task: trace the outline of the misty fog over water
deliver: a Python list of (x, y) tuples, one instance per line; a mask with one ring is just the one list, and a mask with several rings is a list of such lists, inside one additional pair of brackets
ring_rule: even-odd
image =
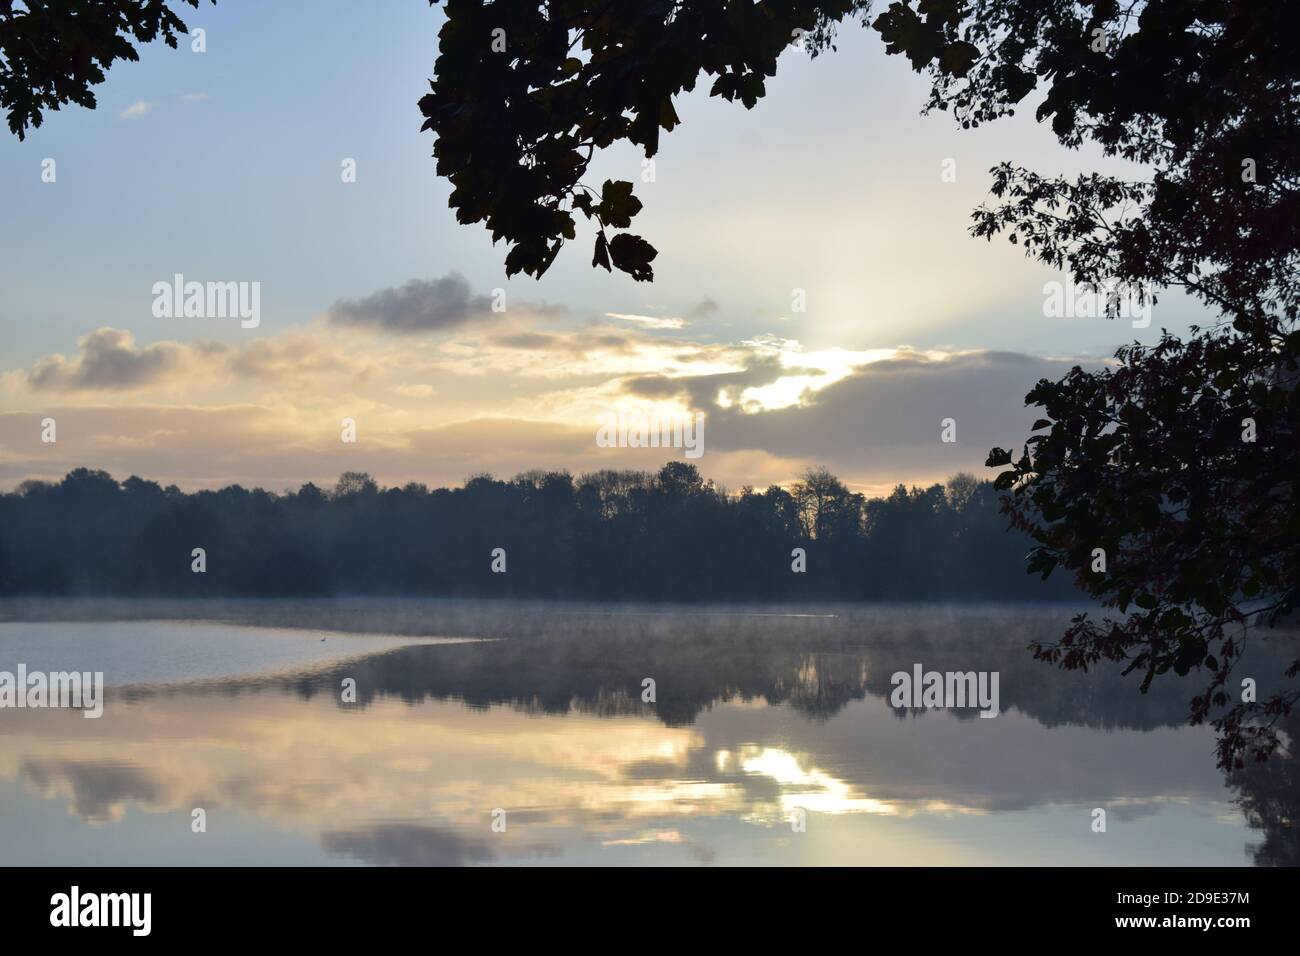
[[(1145, 696), (1115, 668), (1068, 674), (1033, 660), (1025, 645), (1058, 636), (1076, 609), (1060, 606), (937, 605), (692, 607), (413, 600), (341, 599), (317, 601), (13, 601), (0, 604), (0, 669), (103, 670), (107, 691), (102, 719), (58, 709), (0, 710), (0, 852), (8, 863), (267, 863), (476, 864), (505, 863), (1222, 864), (1297, 862), (1292, 830), (1277, 823), (1298, 798), (1293, 753), (1227, 776), (1215, 769), (1211, 729), (1185, 726), (1192, 681), (1157, 681)], [(941, 672), (997, 672), (1000, 714), (979, 720), (978, 710), (893, 707), (891, 675), (917, 666)], [(1279, 633), (1257, 644), (1243, 669), (1264, 684), (1278, 675), (1296, 637)], [(1091, 829), (1096, 807), (1107, 810), (1106, 833)], [(206, 832), (190, 831), (195, 808), (206, 814)], [(504, 810), (505, 832), (493, 830), (494, 811)]]

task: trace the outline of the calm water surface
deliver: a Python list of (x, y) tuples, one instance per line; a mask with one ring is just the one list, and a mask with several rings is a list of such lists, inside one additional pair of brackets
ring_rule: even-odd
[[(399, 601), (161, 603), (13, 603), (0, 606), (0, 670), (102, 670), (109, 685), (103, 718), (88, 721), (75, 711), (0, 709), (0, 862), (8, 864), (1223, 864), (1296, 863), (1296, 760), (1290, 755), (1227, 777), (1214, 767), (1212, 731), (1183, 726), (1193, 683), (1173, 681), (1145, 696), (1115, 671), (1066, 675), (1031, 660), (1026, 643), (1060, 634), (1070, 609), (877, 607), (740, 610)], [(999, 671), (1001, 716), (980, 720), (972, 710), (897, 711), (889, 705), (890, 675), (919, 663), (928, 670)], [(1255, 664), (1262, 676), (1295, 646), (1293, 637), (1277, 637)], [(191, 812), (206, 810), (207, 833), (191, 833)], [(1107, 832), (1091, 832), (1095, 807), (1107, 809)], [(339, 699), (345, 677), (356, 681), (356, 704)], [(644, 678), (655, 680), (656, 702), (641, 701)], [(504, 834), (491, 830), (495, 809), (506, 810)], [(806, 814), (806, 833), (791, 828), (799, 808)]]

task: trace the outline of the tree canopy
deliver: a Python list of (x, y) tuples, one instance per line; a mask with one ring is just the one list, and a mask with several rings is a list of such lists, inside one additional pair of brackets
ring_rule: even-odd
[[(1039, 540), (1029, 567), (1045, 576), (1060, 566), (1122, 616), (1097, 623), (1084, 616), (1057, 645), (1036, 650), (1068, 668), (1121, 659), (1144, 674), (1143, 687), (1160, 674), (1208, 670), (1210, 686), (1192, 701), (1193, 722), (1219, 710), (1222, 762), (1268, 754), (1278, 743), (1273, 727), (1297, 700), (1296, 689), (1272, 688), (1265, 701), (1242, 700), (1227, 683), (1248, 626), (1284, 620), (1297, 610), (1300, 537), (1294, 491), (1300, 401), (1296, 399), (1300, 153), (1300, 68), (1292, 51), (1294, 4), (1279, 0), (895, 0), (871, 20), (868, 3), (588, 2), (448, 2), (432, 92), (421, 101), (441, 174), (454, 184), (450, 203), (462, 223), (482, 222), (509, 247), (506, 271), (542, 275), (575, 232), (577, 211), (597, 222), (594, 265), (651, 280), (655, 247), (627, 229), (642, 206), (630, 182), (581, 183), (594, 151), (623, 139), (652, 156), (679, 121), (672, 98), (713, 76), (710, 93), (753, 107), (792, 39), (818, 54), (834, 45), (836, 25), (851, 16), (869, 20), (887, 46), (932, 80), (926, 110), (948, 111), (964, 129), (997, 120), (1028, 100), (1066, 148), (1090, 142), (1147, 170), (1133, 181), (1099, 174), (1052, 178), (1007, 162), (993, 169), (992, 202), (972, 212), (975, 237), (1005, 235), (1031, 256), (1107, 294), (1111, 318), (1126, 295), (1151, 301), (1164, 289), (1181, 288), (1205, 304), (1219, 320), (1184, 341), (1165, 335), (1156, 346), (1126, 345), (1111, 368), (1072, 370), (1061, 382), (1041, 382), (1025, 399), (1044, 413), (1020, 455), (996, 447), (990, 454), (1012, 521)], [(1108, 554), (1105, 573), (1092, 571), (1096, 547)]]
[(177, 35), (188, 31), (173, 8), (183, 3), (198, 9), (199, 0), (148, 0), (0, 0), (0, 107), (6, 110), (9, 130), (23, 140), (29, 127), (41, 127), (45, 110), (55, 111), (70, 103), (93, 109), (97, 100), (91, 87), (105, 81), (105, 71), (117, 60), (139, 60), (134, 42), (149, 43), (160, 37), (172, 48), (177, 47)]
[[(812, 469), (788, 491), (778, 486), (729, 494), (703, 478), (692, 463), (673, 460), (656, 473), (605, 470), (575, 477), (565, 472), (529, 471), (506, 481), (477, 475), (458, 488), (382, 487), (367, 473), (345, 472), (330, 490), (310, 484), (283, 494), (237, 486), (187, 493), (133, 476), (120, 483), (105, 472), (78, 468), (56, 483), (33, 481), (0, 498), (0, 595), (238, 596), (277, 597), (367, 594), (691, 601), (866, 600), (1077, 600), (1078, 592), (1063, 580), (1046, 589), (1020, 569), (1028, 538), (1007, 530), (992, 483), (958, 475), (947, 485), (896, 489), (884, 498), (865, 498), (823, 469)], [(492, 551), (504, 548), (505, 574), (492, 571)], [(193, 571), (193, 549), (204, 548), (205, 572)], [(797, 571), (793, 551), (805, 551)]]

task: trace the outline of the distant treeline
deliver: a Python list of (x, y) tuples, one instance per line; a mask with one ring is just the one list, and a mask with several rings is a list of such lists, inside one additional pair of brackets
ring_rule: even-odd
[[(104, 472), (78, 468), (58, 483), (30, 481), (0, 498), (0, 595), (299, 596), (351, 594), (677, 600), (1058, 600), (1078, 597), (1066, 582), (1028, 576), (1023, 567), (1030, 540), (1007, 529), (992, 485), (964, 474), (926, 488), (897, 487), (887, 498), (868, 498), (851, 492), (825, 469), (810, 469), (794, 486), (729, 494), (703, 479), (692, 464), (671, 461), (658, 472), (602, 471), (576, 478), (565, 472), (527, 472), (507, 481), (477, 475), (459, 488), (428, 489), (422, 483), (383, 489), (366, 473), (345, 473), (332, 490), (310, 484), (283, 494), (235, 487), (189, 493), (135, 477), (119, 482)], [(195, 549), (203, 549), (204, 573), (195, 573)], [(806, 571), (797, 574), (796, 549), (803, 549)]]

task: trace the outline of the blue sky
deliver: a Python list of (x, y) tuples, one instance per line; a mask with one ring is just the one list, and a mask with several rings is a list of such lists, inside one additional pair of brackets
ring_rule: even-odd
[[(542, 280), (504, 278), (505, 246), (493, 247), (484, 228), (455, 224), (417, 105), (432, 72), (441, 12), (421, 0), (375, 3), (229, 0), (182, 16), (206, 32), (206, 53), (150, 45), (137, 63), (117, 63), (97, 93), (98, 109), (64, 108), (23, 141), (0, 139), (6, 229), (0, 273), (0, 486), (79, 463), (165, 474), (183, 484), (324, 479), (339, 461), (320, 444), (349, 406), (371, 416), (379, 477), (457, 480), (455, 469), (528, 467), (526, 460), (462, 449), (446, 461), (395, 452), (418, 445), (414, 432), (491, 418), (589, 431), (586, 419), (636, 377), (687, 374), (668, 357), (685, 347), (714, 370), (747, 366), (748, 356), (812, 354), (822, 382), (833, 367), (841, 391), (855, 384), (865, 362), (907, 346), (906, 364), (979, 352), (1012, 353), (1035, 374), (1053, 359), (1098, 359), (1128, 340), (1154, 341), (1162, 325), (1179, 332), (1206, 315), (1180, 297), (1162, 298), (1148, 330), (1101, 319), (1045, 319), (1042, 284), (1056, 277), (1001, 239), (990, 243), (966, 235), (970, 210), (986, 198), (989, 167), (1006, 158), (1045, 173), (1125, 169), (1092, 151), (1068, 152), (1027, 114), (975, 131), (960, 131), (946, 114), (921, 117), (927, 82), (857, 25), (843, 30), (838, 51), (813, 60), (800, 50), (786, 52), (767, 96), (753, 111), (696, 92), (677, 103), (683, 125), (663, 140), (654, 183), (640, 183), (640, 155), (625, 148), (602, 156), (594, 176), (633, 179), (646, 205), (636, 225), (660, 250), (653, 285), (590, 269), (590, 237), (582, 233)], [(712, 462), (721, 481), (786, 480), (806, 464), (826, 460), (864, 489), (978, 465), (987, 449), (972, 444), (961, 459), (903, 456), (896, 472), (872, 467), (873, 456), (846, 456), (835, 435), (862, 426), (850, 400), (815, 388), (791, 407), (759, 409), (742, 423), (746, 441)], [(203, 469), (201, 440), (187, 452), (201, 461), (189, 470), (139, 447), (125, 417), (99, 422), (96, 440), (58, 455), (26, 447), (32, 421), (56, 407), (75, 417), (78, 409), (245, 409), (279, 418), (284, 444), (304, 445), (300, 459), (229, 461), (219, 433), (196, 421), (170, 425), (208, 438), (223, 467)], [(490, 317), (451, 334), (361, 340), (324, 320), (334, 303), (454, 273), (477, 295), (502, 287), (515, 307), (495, 331)], [(151, 285), (176, 273), (198, 280), (260, 281), (262, 325), (153, 317)], [(555, 335), (573, 355), (572, 338), (609, 326), (634, 339), (635, 362), (567, 364), (557, 353), (538, 365), (501, 349), (493, 331)], [(171, 370), (110, 391), (73, 387), (75, 375), (50, 376), (66, 386), (32, 388), (32, 370), (60, 355), (67, 371), (89, 361), (82, 338), (112, 328), (112, 360)], [(763, 442), (763, 412), (790, 414), (817, 406), (849, 418), (823, 425), (827, 444), (793, 451)], [(991, 435), (1020, 425), (1025, 386), (986, 355), (987, 383)], [(203, 364), (213, 341), (234, 350), (276, 355), (275, 374), (255, 383), (226, 351), (220, 371)], [(684, 317), (706, 300), (717, 305), (679, 329), (650, 329), (617, 316)], [(561, 442), (547, 463), (582, 470), (593, 459)], [(889, 401), (928, 407), (938, 386), (926, 377), (913, 402), (891, 382)], [(421, 349), (432, 358), (389, 380), (393, 366)], [(928, 418), (900, 428), (916, 430), (918, 444), (930, 445)], [(357, 183), (340, 182), (341, 161), (357, 160)], [(807, 291), (807, 313), (790, 311), (795, 287)], [(57, 183), (41, 182), (41, 162), (57, 161)], [(305, 351), (321, 352), (305, 370), (287, 367)], [(941, 182), (941, 165), (956, 160), (957, 182)], [(860, 416), (906, 415), (906, 409), (874, 407)], [(952, 401), (973, 402), (955, 385)]]

